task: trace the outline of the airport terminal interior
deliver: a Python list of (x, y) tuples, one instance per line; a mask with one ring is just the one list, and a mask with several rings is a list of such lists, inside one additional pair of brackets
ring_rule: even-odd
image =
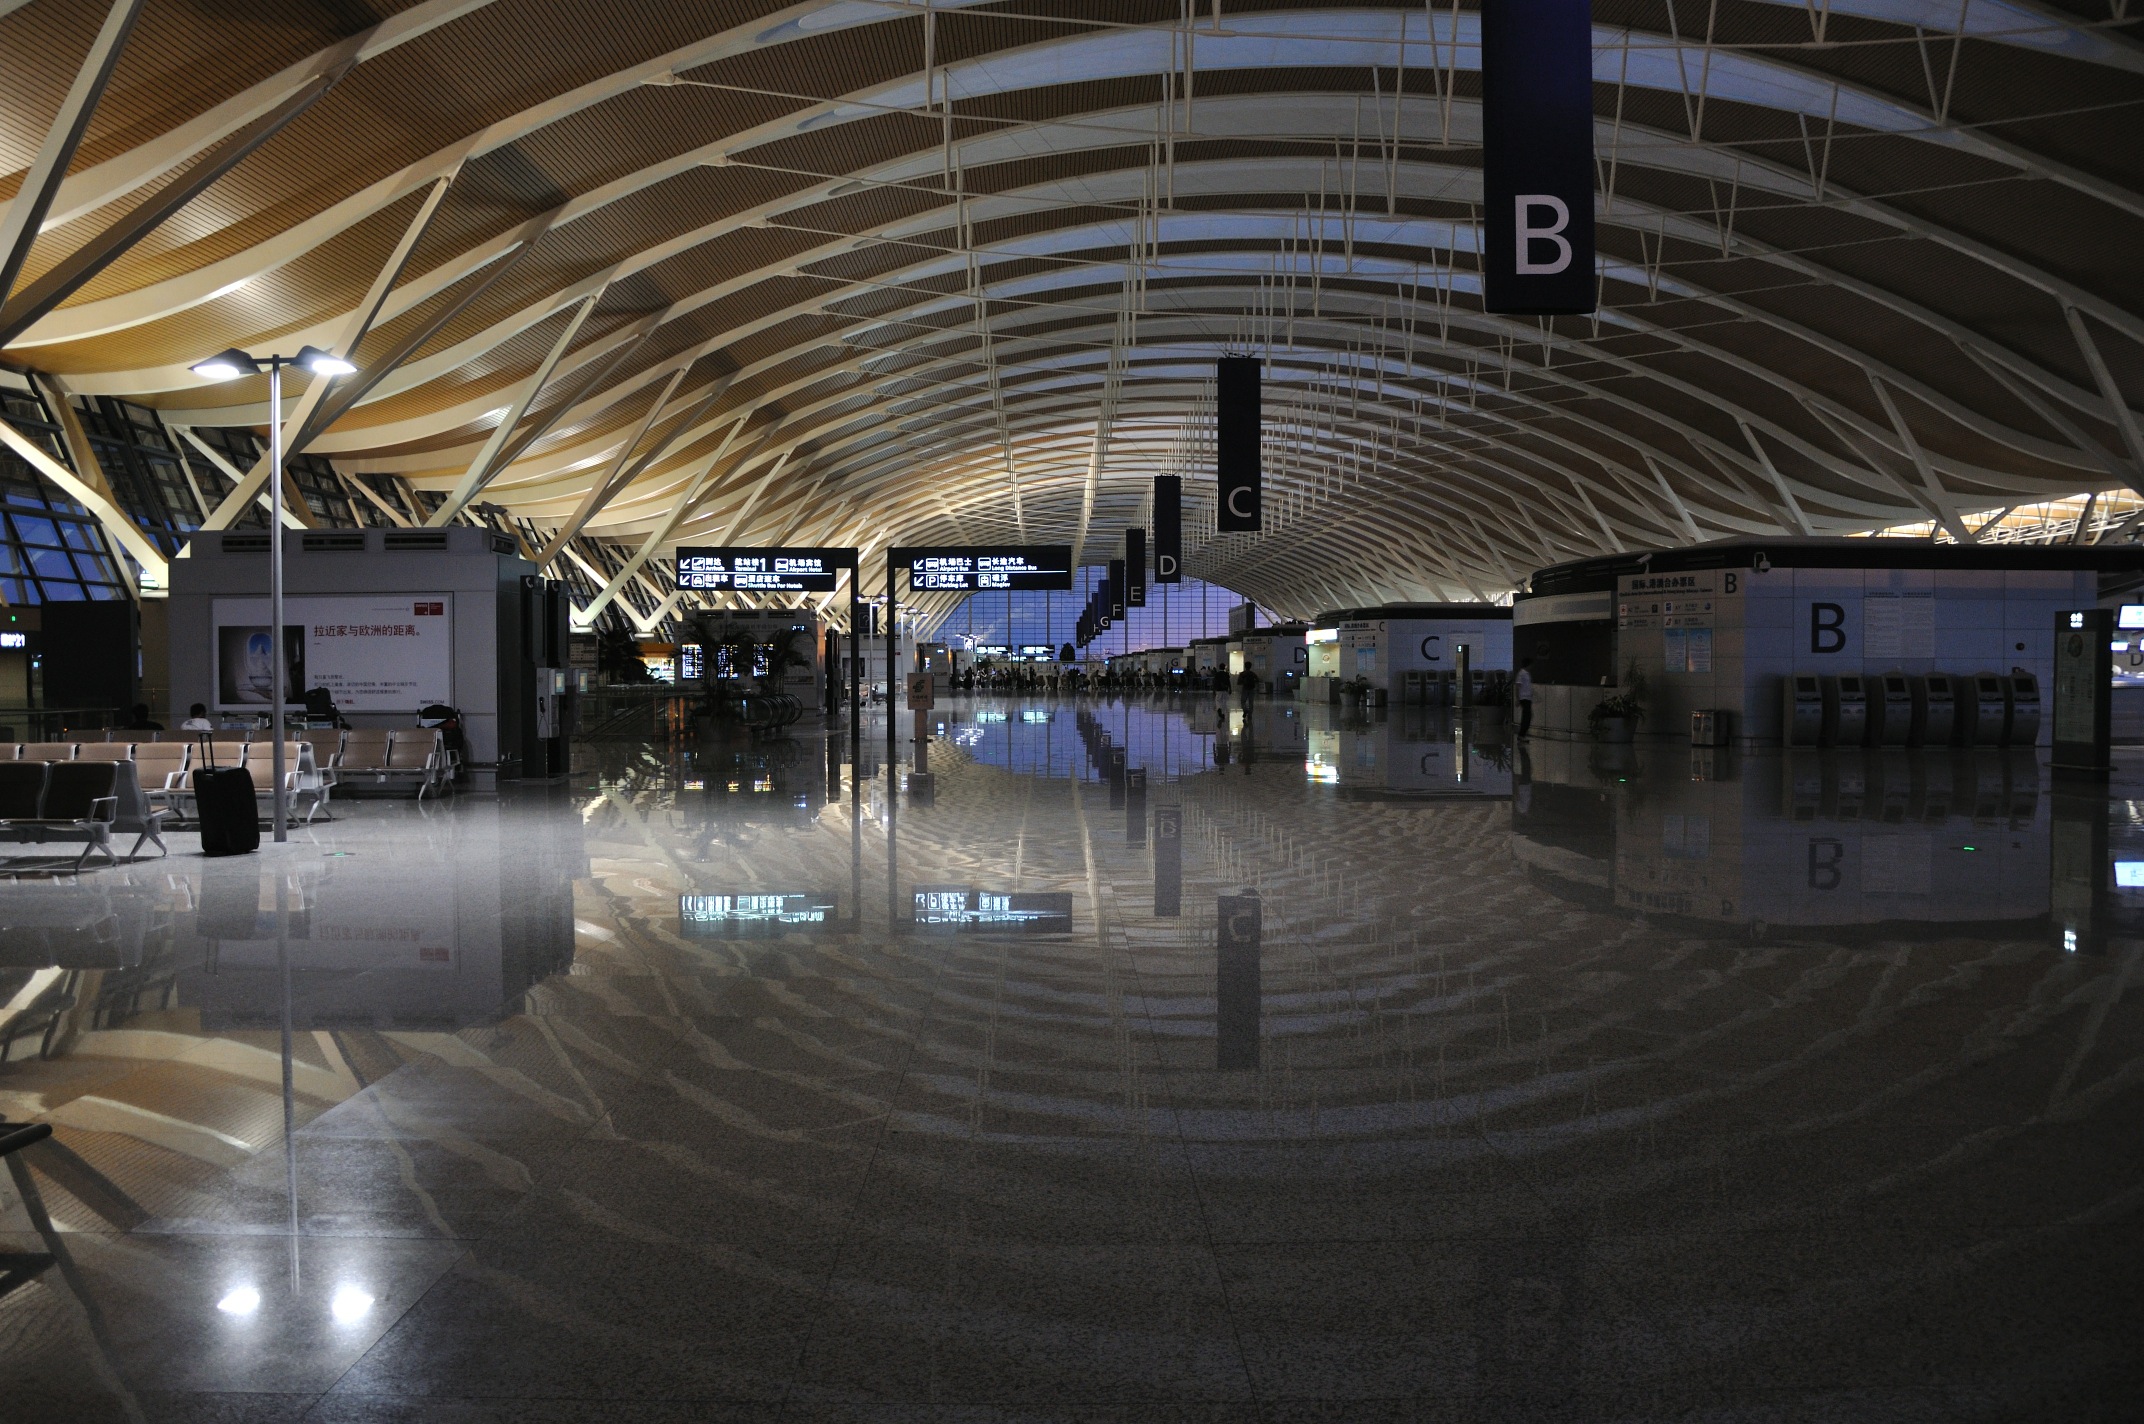
[(2144, 11), (2100, 0), (0, 0), (0, 1418), (11, 1424), (1081, 1421), (2098, 1421), (2144, 1407)]

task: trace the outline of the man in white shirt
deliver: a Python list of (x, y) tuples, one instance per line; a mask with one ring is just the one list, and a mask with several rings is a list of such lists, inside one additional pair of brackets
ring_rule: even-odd
[(180, 730), (192, 732), (206, 732), (215, 730), (214, 725), (208, 716), (206, 705), (198, 702), (190, 706), (188, 718), (181, 723)]
[(1533, 711), (1533, 681), (1530, 671), (1531, 657), (1521, 661), (1514, 680), (1514, 693), (1519, 712), (1519, 722), (1516, 736), (1520, 741), (1529, 737)]

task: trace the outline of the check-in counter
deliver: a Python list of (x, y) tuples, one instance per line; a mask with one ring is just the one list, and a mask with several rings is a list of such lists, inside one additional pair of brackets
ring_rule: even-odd
[(1916, 744), (1926, 746), (1947, 746), (1953, 741), (1956, 729), (1955, 702), (1952, 680), (1947, 674), (1937, 674), (1909, 677), (1908, 682), (1914, 702), (1915, 720), (1920, 732)]
[(1818, 676), (1812, 674), (1793, 674), (1782, 678), (1782, 723), (1785, 745), (1815, 747), (1826, 741), (1826, 702)]
[(1954, 683), (1959, 701), (1959, 744), (1971, 746), (1998, 746), (2004, 743), (2008, 719), (2008, 703), (2000, 677), (1990, 672), (1956, 678)]
[(1822, 679), (1827, 725), (1831, 732), (1831, 744), (1841, 746), (1861, 746), (1867, 744), (1869, 727), (1869, 698), (1865, 679), (1860, 674), (1842, 674)]
[(1884, 673), (1874, 679), (1870, 711), (1870, 745), (1904, 747), (1914, 742), (1914, 701), (1908, 679), (1901, 672)]
[(2000, 679), (2008, 709), (2005, 744), (2027, 746), (2036, 744), (2041, 718), (2041, 697), (2037, 678), (2029, 672), (2013, 669), (2012, 673)]

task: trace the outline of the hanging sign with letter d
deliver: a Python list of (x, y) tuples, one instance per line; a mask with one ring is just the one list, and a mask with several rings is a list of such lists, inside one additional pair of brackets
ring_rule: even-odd
[(1482, 36), (1486, 281), (1485, 306), (1491, 312), (1532, 315), (1592, 313), (1596, 304), (1594, 228), (1594, 117), (1590, 0), (1482, 0)]

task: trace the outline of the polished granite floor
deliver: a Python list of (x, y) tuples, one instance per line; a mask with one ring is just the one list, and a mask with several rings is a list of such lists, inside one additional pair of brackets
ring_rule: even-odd
[(1416, 711), (1356, 722), (1295, 705), (980, 699), (939, 709), (925, 768), (868, 726), (856, 767), (845, 735), (750, 749), (588, 744), (570, 785), (431, 805), (354, 800), (259, 857), (206, 861), (182, 834), (171, 856), (69, 878), (0, 879), (0, 1117), (55, 1125), (0, 1181), (0, 1419), (19, 1421), (2134, 1419), (2144, 1378), (2144, 988), (2144, 758), (2126, 754), (2113, 788), (2059, 789), (2030, 752), (1729, 753), (1534, 742)]

